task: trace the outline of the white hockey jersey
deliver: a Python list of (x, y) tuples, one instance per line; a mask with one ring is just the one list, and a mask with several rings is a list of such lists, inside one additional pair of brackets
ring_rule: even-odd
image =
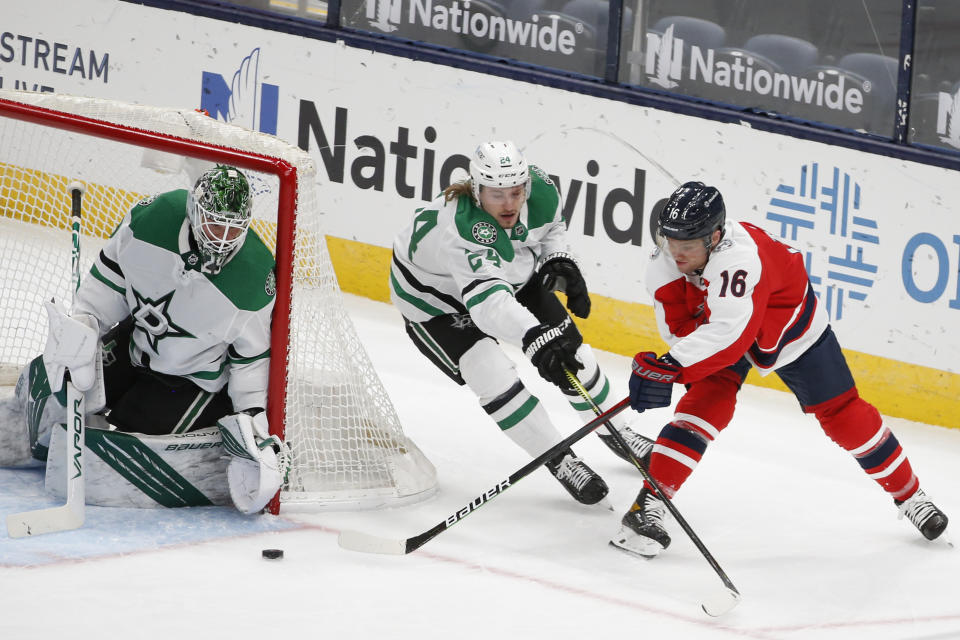
[(142, 200), (127, 215), (102, 250), (79, 288), (74, 313), (89, 313), (99, 320), (101, 335), (117, 323), (132, 315), (135, 323), (129, 347), (131, 362), (161, 373), (186, 377), (205, 390), (215, 392), (227, 385), (235, 411), (265, 406), (269, 366), (271, 318), (275, 295), (274, 256), (252, 229), (248, 232), (243, 245), (217, 275), (204, 274), (199, 270), (200, 260), (186, 212), (187, 191), (177, 190)]
[(566, 237), (566, 227), (561, 215), (559, 193), (549, 177), (536, 167), (531, 165), (531, 185), (529, 197), (521, 209), (517, 224), (510, 230), (503, 229), (496, 220), (465, 195), (446, 203), (443, 194), (418, 211), (413, 220), (395, 239), (390, 277), (391, 299), (404, 317), (415, 322), (423, 322), (437, 316), (448, 314), (469, 314), (478, 328), (489, 335), (520, 345), (524, 333), (539, 324), (535, 316), (518, 302), (513, 295), (535, 274), (539, 260), (557, 252), (571, 253)]

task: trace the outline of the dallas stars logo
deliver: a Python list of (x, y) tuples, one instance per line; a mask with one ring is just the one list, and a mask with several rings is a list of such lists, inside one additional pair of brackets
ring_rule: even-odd
[(469, 314), (451, 314), (452, 319), (451, 324), (451, 328), (461, 330), (475, 327), (474, 322)]
[(493, 244), (497, 238), (497, 232), (495, 226), (487, 222), (477, 222), (472, 229), (472, 235), (477, 242), (486, 245)]
[(154, 352), (158, 352), (158, 344), (161, 339), (181, 337), (188, 338), (196, 338), (194, 336), (173, 322), (169, 314), (169, 308), (174, 292), (172, 291), (156, 300), (144, 297), (133, 288), (136, 304), (132, 314), (135, 321), (135, 328), (142, 331), (146, 334), (149, 345)]

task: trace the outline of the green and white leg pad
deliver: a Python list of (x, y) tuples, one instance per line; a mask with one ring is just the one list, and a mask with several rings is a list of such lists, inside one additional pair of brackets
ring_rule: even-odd
[[(144, 508), (225, 505), (231, 504), (227, 480), (227, 462), (219, 430), (215, 427), (183, 433), (156, 436), (108, 430), (101, 416), (89, 415), (85, 436), (85, 488), (87, 505)], [(48, 492), (61, 498), (65, 498), (66, 474), (72, 470), (66, 468), (63, 456), (51, 455), (47, 463), (45, 485)], [(53, 428), (50, 444), (53, 451), (63, 450), (66, 433), (65, 425), (61, 424)]]

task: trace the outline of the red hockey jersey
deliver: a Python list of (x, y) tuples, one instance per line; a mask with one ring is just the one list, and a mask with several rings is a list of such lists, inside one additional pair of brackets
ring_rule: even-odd
[(764, 375), (795, 360), (816, 342), (828, 325), (828, 318), (811, 287), (801, 254), (753, 224), (727, 221), (723, 238), (713, 250), (701, 276), (686, 276), (680, 272), (669, 253), (658, 249), (652, 254), (646, 280), (648, 290), (653, 297), (658, 329), (670, 347), (669, 354), (684, 367), (678, 382), (690, 383), (734, 363), (743, 355)]

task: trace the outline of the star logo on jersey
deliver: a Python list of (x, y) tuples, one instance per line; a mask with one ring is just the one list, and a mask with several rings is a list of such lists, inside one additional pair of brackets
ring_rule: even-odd
[(146, 335), (149, 345), (153, 351), (158, 353), (158, 345), (160, 340), (166, 338), (196, 338), (173, 322), (169, 313), (169, 308), (174, 294), (174, 290), (156, 300), (142, 296), (136, 289), (132, 289), (136, 300), (136, 305), (132, 312), (135, 323), (135, 330), (143, 331)]
[(474, 322), (469, 314), (451, 314), (452, 321), (451, 322), (451, 328), (460, 330), (467, 329), (475, 327)]
[(490, 245), (496, 242), (497, 236), (497, 231), (493, 224), (486, 222), (477, 222), (472, 229), (472, 236), (479, 244)]

